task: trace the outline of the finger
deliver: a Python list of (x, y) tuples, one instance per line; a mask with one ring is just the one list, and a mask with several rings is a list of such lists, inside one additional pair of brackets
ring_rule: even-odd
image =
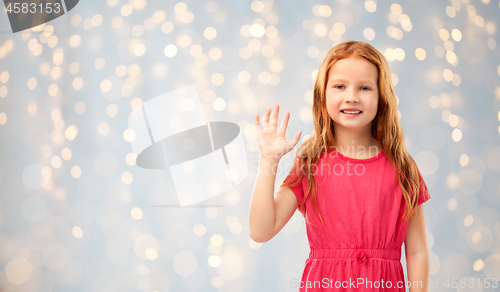
[(255, 116), (255, 125), (257, 134), (260, 133), (261, 129), (259, 121), (259, 116), (257, 113)]
[(281, 132), (286, 132), (286, 127), (287, 129), (289, 119), (290, 117), (290, 113), (288, 112), (286, 112), (281, 123), (279, 130)]
[(263, 126), (264, 124), (264, 130), (267, 127), (269, 127), (269, 121), (271, 110), (272, 109), (268, 109), (267, 108), (266, 113), (264, 117)]
[(292, 148), (296, 146), (295, 145), (299, 142), (301, 134), (302, 134), (302, 131), (301, 131), (297, 133), (296, 134), (292, 140), (291, 139), (290, 143), (292, 146)]
[(276, 127), (278, 123), (279, 110), (279, 106), (277, 103), (274, 108), (274, 112), (271, 119), (270, 126), (272, 127)]

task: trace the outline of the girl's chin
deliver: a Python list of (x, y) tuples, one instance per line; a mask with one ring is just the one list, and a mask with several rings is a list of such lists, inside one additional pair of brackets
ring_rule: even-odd
[(350, 123), (339, 123), (333, 122), (334, 128), (340, 129), (353, 130), (357, 130), (361, 131), (365, 129), (371, 129), (371, 123), (369, 124)]

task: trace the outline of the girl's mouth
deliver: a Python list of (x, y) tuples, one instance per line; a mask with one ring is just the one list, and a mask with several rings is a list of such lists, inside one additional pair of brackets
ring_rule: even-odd
[(363, 112), (361, 111), (347, 111), (341, 110), (341, 111), (344, 115), (352, 117), (358, 116)]

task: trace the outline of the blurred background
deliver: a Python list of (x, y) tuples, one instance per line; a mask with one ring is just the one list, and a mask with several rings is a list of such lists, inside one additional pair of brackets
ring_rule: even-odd
[[(499, 0), (407, 1), (218, 1), (86, 0), (58, 19), (15, 34), (11, 30), (6, 12), (0, 13), (0, 282), (1, 291), (298, 291), (291, 283), (300, 280), (309, 249), (303, 218), (298, 211), (276, 237), (260, 245), (249, 238), (248, 212), (256, 176), (259, 154), (253, 116), (263, 116), (267, 108), (280, 104), (280, 121), (287, 110), (291, 113), (286, 139), (290, 139), (300, 130), (305, 140), (312, 131), (312, 88), (320, 64), (331, 46), (346, 40), (367, 41), (385, 55), (389, 63), (408, 149), (417, 163), (433, 198), (425, 203), (428, 246), (430, 250), (431, 283), (439, 283), (432, 291), (495, 291), (482, 285), (500, 276), (500, 56), (498, 31), (500, 6)], [(160, 94), (195, 83), (207, 121), (225, 121), (239, 124), (245, 140), (249, 169), (246, 179), (233, 189), (195, 206), (181, 208), (168, 170), (146, 170), (136, 166), (130, 143), (135, 137), (128, 130), (127, 119), (132, 110)], [(281, 160), (276, 182), (278, 188), (290, 168), (295, 149)], [(452, 277), (474, 286), (451, 288)]]

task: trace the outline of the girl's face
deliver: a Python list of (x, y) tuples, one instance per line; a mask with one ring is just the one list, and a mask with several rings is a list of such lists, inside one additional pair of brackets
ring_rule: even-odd
[[(377, 113), (378, 105), (378, 73), (376, 65), (362, 57), (354, 55), (351, 57), (339, 60), (331, 67), (328, 73), (326, 92), (326, 101), (328, 114), (333, 121), (334, 128), (340, 130), (353, 130), (371, 133), (371, 124)], [(360, 111), (360, 113), (352, 113), (356, 111)]]

